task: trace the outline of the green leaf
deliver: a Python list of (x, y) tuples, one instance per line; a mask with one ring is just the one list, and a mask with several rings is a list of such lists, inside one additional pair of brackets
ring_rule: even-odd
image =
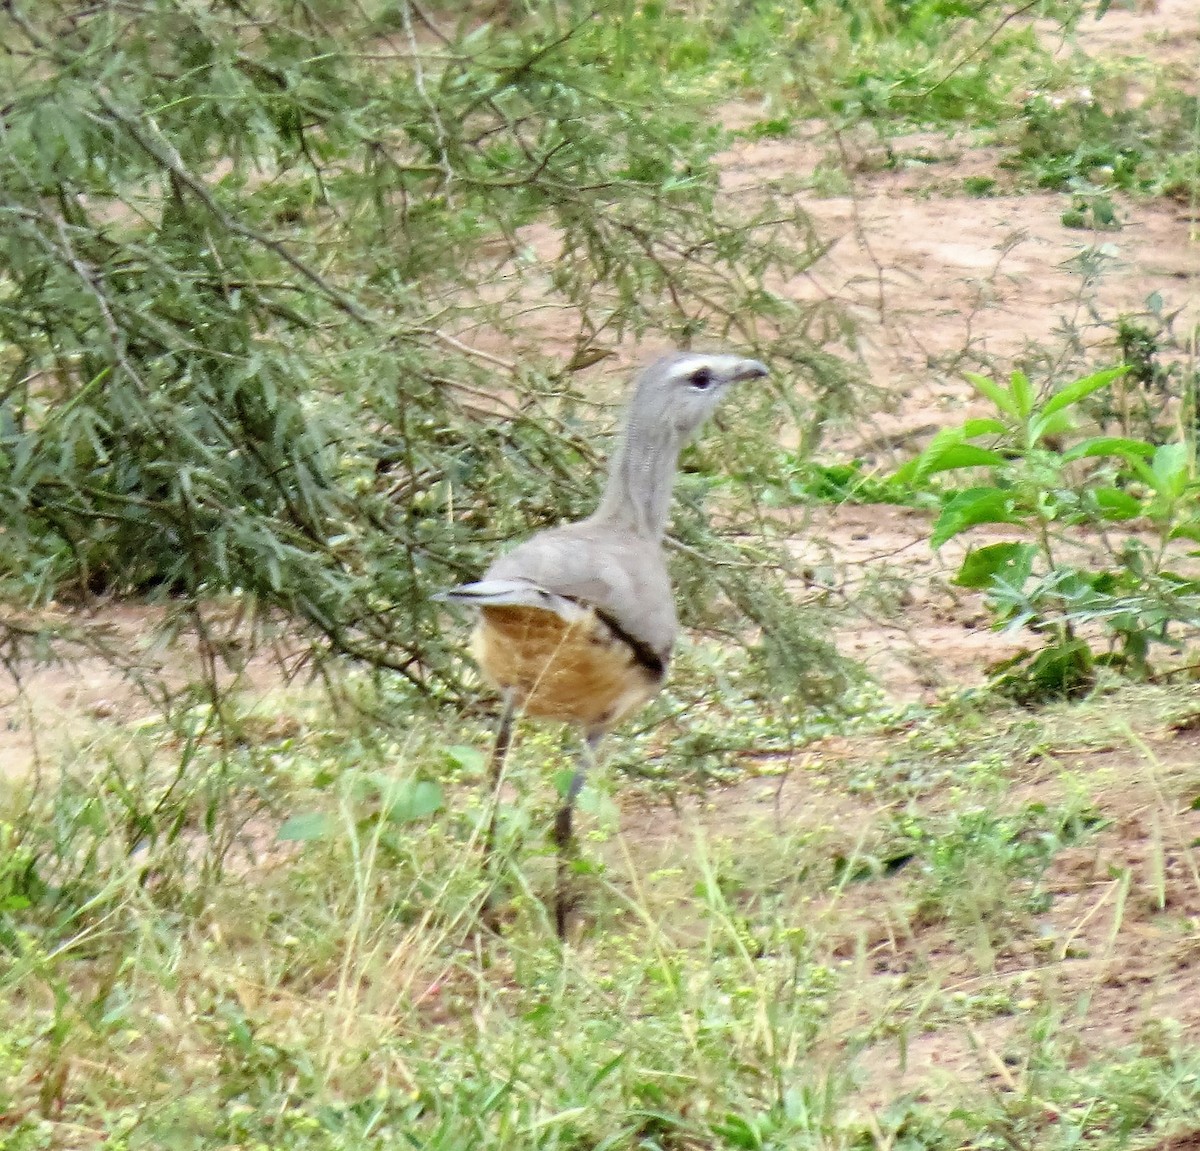
[(995, 405), (998, 410), (1016, 418), (1019, 414), (1017, 406), (1012, 395), (1000, 385), (984, 376), (966, 371), (965, 377), (979, 391)]
[(1094, 657), (1086, 642), (1076, 637), (1049, 645), (1030, 659), (1026, 655), (1022, 661), (1023, 666), (1018, 665), (995, 681), (997, 689), (1001, 693), (1026, 704), (1040, 702), (1054, 698), (1077, 698), (1089, 690), (1094, 681)]
[(423, 819), (444, 807), (444, 797), (442, 787), (436, 782), (424, 780), (406, 782), (394, 788), (389, 797), (391, 801), (386, 813), (388, 819), (395, 823), (407, 823)]
[(961, 434), (964, 439), (972, 439), (982, 435), (995, 434), (1006, 434), (1009, 430), (1008, 426), (996, 419), (988, 417), (968, 420), (962, 425)]
[(994, 544), (972, 549), (965, 557), (958, 573), (952, 582), (959, 586), (970, 588), (990, 588), (998, 578), (1013, 587), (1021, 587), (1030, 575), (1037, 548), (1032, 544), (1013, 541)]
[(1036, 397), (1032, 385), (1024, 372), (1016, 368), (1010, 375), (1010, 390), (1016, 409), (1017, 415), (1023, 419), (1027, 419), (1032, 413)]
[(553, 785), (557, 794), (560, 798), (565, 799), (571, 782), (575, 773), (573, 769), (569, 768), (564, 768), (555, 772), (552, 778)]
[(1101, 487), (1092, 490), (1091, 494), (1096, 504), (1105, 517), (1116, 520), (1130, 519), (1140, 515), (1143, 509), (1143, 502), (1124, 490), (1111, 487)]
[(1155, 452), (1151, 464), (1151, 471), (1155, 481), (1155, 490), (1169, 497), (1177, 497), (1183, 493), (1190, 478), (1191, 455), (1188, 446), (1183, 443), (1162, 444)]
[(713, 1123), (713, 1130), (730, 1146), (748, 1151), (760, 1151), (764, 1146), (760, 1123), (756, 1117), (747, 1118), (730, 1112), (723, 1122)]
[(1064, 454), (1064, 459), (1070, 461), (1085, 457), (1118, 456), (1130, 460), (1151, 458), (1155, 450), (1153, 445), (1145, 441), (1116, 437), (1098, 437), (1086, 440), (1076, 445)]
[(996, 453), (964, 442), (965, 428), (951, 428), (939, 431), (920, 455), (903, 466), (893, 475), (891, 482), (900, 485), (917, 484), (930, 475), (942, 471), (975, 466), (995, 466), (1004, 462), (1004, 458)]
[(1044, 415), (1052, 414), (1072, 405), (1093, 392), (1111, 384), (1115, 380), (1129, 371), (1129, 365), (1123, 365), (1114, 368), (1106, 369), (1075, 381), (1055, 393), (1041, 408)]
[(974, 445), (959, 443), (949, 445), (930, 456), (928, 452), (922, 455), (923, 465), (920, 470), (921, 477), (945, 471), (973, 467), (1004, 465), (1006, 458), (997, 452)]
[(1070, 414), (1066, 412), (1056, 412), (1049, 415), (1040, 414), (1031, 421), (1030, 430), (1031, 439), (1035, 444), (1048, 436), (1061, 436), (1072, 430), (1074, 426), (1074, 422)]
[(485, 754), (475, 747), (460, 745), (453, 745), (445, 749), (446, 756), (457, 766), (465, 771), (474, 774), (482, 773), (487, 761)]
[(951, 538), (970, 527), (983, 523), (1022, 523), (1021, 519), (1013, 513), (1013, 493), (989, 487), (970, 489), (959, 493), (945, 505), (931, 534), (931, 545), (938, 549)]
[(291, 816), (281, 826), (277, 832), (277, 840), (288, 842), (310, 842), (322, 839), (328, 834), (332, 826), (332, 819), (324, 812), (309, 812)]
[[(1200, 520), (1190, 519), (1173, 526), (1170, 530), (1168, 538), (1173, 539), (1180, 538), (1187, 539), (1193, 542), (1200, 542)], [(1192, 555), (1198, 554), (1192, 551)]]

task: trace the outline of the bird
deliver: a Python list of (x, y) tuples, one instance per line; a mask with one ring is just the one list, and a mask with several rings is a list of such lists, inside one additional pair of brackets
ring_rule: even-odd
[(480, 579), (436, 593), (435, 601), (468, 607), (478, 613), (469, 648), (485, 679), (499, 691), (503, 702), (491, 758), (492, 815), (484, 843), (484, 859), (491, 858), (499, 792), (516, 714), (566, 722), (583, 733), (581, 752), (555, 819), (553, 837), (557, 850), (555, 926), (559, 940), (566, 939), (569, 905), (566, 888), (567, 856), (573, 844), (573, 809), (603, 737), (657, 694), (665, 682), (678, 631), (676, 608), (663, 547), (679, 453), (737, 382), (766, 377), (769, 369), (760, 361), (729, 354), (677, 351), (651, 362), (635, 379), (618, 447), (612, 456), (602, 497), (592, 515), (536, 533), (493, 561)]

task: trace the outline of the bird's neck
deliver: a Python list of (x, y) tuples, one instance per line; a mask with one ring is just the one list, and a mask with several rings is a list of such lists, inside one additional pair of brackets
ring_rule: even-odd
[(629, 423), (612, 462), (604, 494), (592, 520), (659, 542), (666, 530), (678, 457), (682, 444), (676, 435), (666, 431), (660, 426), (650, 429)]

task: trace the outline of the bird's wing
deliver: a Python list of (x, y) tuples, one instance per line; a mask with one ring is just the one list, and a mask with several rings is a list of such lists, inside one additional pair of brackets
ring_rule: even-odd
[(641, 539), (583, 523), (539, 533), (495, 561), (478, 583), (464, 585), (440, 594), (443, 601), (482, 606), (508, 603), (553, 611), (569, 622), (591, 607), (634, 645), (646, 648), (665, 663), (673, 646), (677, 626), (671, 587), (659, 546)]

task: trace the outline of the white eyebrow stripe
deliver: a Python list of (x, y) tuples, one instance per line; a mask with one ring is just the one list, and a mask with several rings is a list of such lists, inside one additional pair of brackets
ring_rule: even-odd
[(676, 361), (671, 372), (671, 379), (692, 375), (698, 368), (707, 367), (711, 368), (713, 364), (713, 357), (698, 353)]

